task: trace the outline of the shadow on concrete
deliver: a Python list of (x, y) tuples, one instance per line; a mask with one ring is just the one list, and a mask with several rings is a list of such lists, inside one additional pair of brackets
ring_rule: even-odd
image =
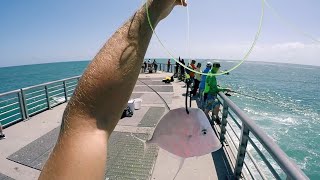
[(210, 154), (212, 154), (212, 158), (215, 165), (215, 169), (217, 174), (218, 179), (221, 180), (230, 179), (234, 179), (234, 178), (230, 164), (223, 149), (224, 148), (222, 148), (217, 151)]

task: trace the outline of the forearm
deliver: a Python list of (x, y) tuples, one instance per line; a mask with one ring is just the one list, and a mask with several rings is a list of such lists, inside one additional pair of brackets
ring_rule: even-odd
[[(137, 79), (142, 62), (152, 35), (152, 31), (148, 23), (145, 6), (144, 6), (134, 14), (133, 17), (120, 28), (114, 34), (103, 47), (86, 70), (83, 75), (67, 108), (64, 118), (69, 121), (74, 121), (68, 117), (79, 116), (83, 116), (85, 120), (90, 119), (94, 120), (85, 123), (91, 123), (90, 127), (97, 128), (103, 130), (112, 131), (118, 121), (125, 106), (131, 94)], [(152, 22), (154, 27), (159, 21), (157, 14), (152, 14), (150, 13), (156, 12), (151, 6), (149, 9)], [(77, 117), (75, 121), (79, 121)], [(67, 123), (71, 126), (71, 122)]]
[[(102, 48), (88, 67), (83, 74), (75, 91), (64, 112), (62, 125), (58, 141), (40, 176), (40, 179), (102, 179), (106, 160), (107, 144), (107, 140), (116, 125), (127, 102), (131, 94), (139, 74), (140, 68), (152, 35), (152, 31), (148, 23), (145, 5), (135, 13), (133, 17), (120, 28), (115, 33)], [(155, 5), (151, 5), (149, 9), (152, 25), (155, 27), (160, 20), (159, 11)]]
[(229, 88), (223, 88), (218, 86), (218, 88), (217, 86), (218, 92), (225, 91)]

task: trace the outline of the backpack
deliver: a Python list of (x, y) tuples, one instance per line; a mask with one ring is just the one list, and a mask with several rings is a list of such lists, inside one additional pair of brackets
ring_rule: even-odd
[(124, 110), (122, 114), (121, 119), (125, 117), (132, 117), (133, 116), (133, 112), (128, 105)]

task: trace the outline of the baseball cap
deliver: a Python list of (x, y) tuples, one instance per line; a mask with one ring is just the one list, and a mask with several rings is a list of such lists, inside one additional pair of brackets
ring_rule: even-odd
[(221, 66), (219, 62), (215, 62), (211, 65), (214, 67), (220, 68)]
[(207, 62), (206, 66), (208, 67), (212, 67), (212, 63), (211, 62)]

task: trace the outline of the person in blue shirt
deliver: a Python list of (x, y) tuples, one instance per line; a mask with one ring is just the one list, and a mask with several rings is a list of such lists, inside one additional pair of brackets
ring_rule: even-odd
[[(205, 88), (206, 77), (207, 77), (206, 75), (202, 75), (201, 78), (200, 84), (199, 87), (199, 91), (200, 97), (199, 95), (200, 108), (203, 109), (204, 100), (203, 97), (203, 92)], [(211, 62), (207, 62), (206, 66), (206, 70), (205, 68), (202, 73), (207, 73), (211, 70), (212, 66), (212, 63)]]

